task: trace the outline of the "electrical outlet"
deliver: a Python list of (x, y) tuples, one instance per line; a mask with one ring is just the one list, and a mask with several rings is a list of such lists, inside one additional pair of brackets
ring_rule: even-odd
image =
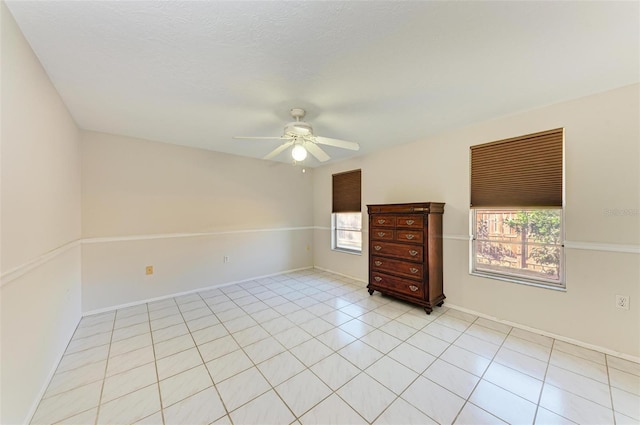
[(230, 261), (230, 257), (228, 256), (224, 256), (223, 261), (225, 263), (231, 262)]
[(152, 275), (154, 273), (153, 266), (146, 266), (145, 271), (147, 276), (148, 275)]
[(616, 295), (616, 307), (621, 309), (628, 310), (629, 310), (629, 296), (623, 295)]

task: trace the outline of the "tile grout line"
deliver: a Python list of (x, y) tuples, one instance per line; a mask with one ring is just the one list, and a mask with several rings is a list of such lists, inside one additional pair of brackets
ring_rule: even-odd
[[(545, 369), (545, 373), (542, 380), (542, 384), (539, 395), (538, 394), (538, 399), (534, 416), (534, 423), (537, 418), (538, 412), (540, 408), (540, 404), (545, 387), (546, 383), (547, 374), (551, 365), (551, 357), (553, 354), (555, 343), (555, 339), (552, 339), (552, 343), (550, 349), (546, 367)], [(562, 416), (558, 414), (558, 416)], [(564, 418), (567, 419), (569, 418)]]
[(117, 310), (114, 314), (111, 335), (109, 343), (109, 347), (107, 351), (107, 356), (105, 364), (105, 368), (100, 393), (98, 400), (96, 415), (94, 422), (95, 425), (98, 425), (99, 415), (100, 417), (100, 412), (102, 404), (102, 399), (107, 376), (108, 367), (109, 365), (111, 346), (117, 318)]
[[(162, 397), (160, 387), (160, 380), (158, 370), (158, 366), (157, 364), (158, 360), (156, 356), (155, 345), (151, 323), (151, 319), (149, 307), (147, 302), (147, 304), (145, 304), (147, 312), (148, 318), (148, 322), (149, 332), (151, 340), (151, 345), (153, 354), (155, 375), (156, 375), (156, 383), (159, 400), (161, 417), (163, 425), (165, 424), (164, 410), (162, 401)], [(153, 412), (149, 417), (154, 414)]]

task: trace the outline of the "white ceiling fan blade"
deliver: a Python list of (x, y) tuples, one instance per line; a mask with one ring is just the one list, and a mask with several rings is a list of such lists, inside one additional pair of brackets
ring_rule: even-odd
[(329, 155), (325, 152), (318, 146), (314, 143), (313, 142), (309, 142), (304, 144), (304, 146), (307, 150), (309, 152), (317, 159), (321, 162), (325, 162), (329, 160), (330, 159)]
[(256, 139), (275, 140), (280, 140), (284, 139), (286, 140), (290, 139), (288, 137), (280, 136), (269, 136), (265, 137), (255, 136), (233, 136), (233, 139)]
[(273, 158), (282, 152), (294, 143), (291, 140), (290, 142), (286, 142), (283, 144), (279, 146), (271, 152), (262, 158), (268, 160)]
[(347, 141), (336, 139), (324, 137), (316, 136), (315, 138), (317, 143), (336, 147), (356, 151), (358, 151), (360, 148), (359, 144), (355, 142)]

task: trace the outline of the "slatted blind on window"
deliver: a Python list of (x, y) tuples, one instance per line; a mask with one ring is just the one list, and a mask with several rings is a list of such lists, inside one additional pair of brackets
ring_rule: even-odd
[(332, 175), (332, 213), (351, 212), (357, 212), (361, 211), (361, 170), (355, 170)]
[(564, 128), (546, 131), (470, 147), (471, 177), (471, 208), (497, 207), (563, 207), (563, 150)]

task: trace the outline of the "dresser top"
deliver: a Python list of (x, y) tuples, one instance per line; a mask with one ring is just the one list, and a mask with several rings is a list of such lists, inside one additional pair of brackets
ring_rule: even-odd
[(369, 214), (376, 213), (403, 213), (432, 214), (443, 214), (445, 203), (435, 202), (419, 202), (415, 203), (384, 204), (377, 204), (367, 205), (368, 211)]

